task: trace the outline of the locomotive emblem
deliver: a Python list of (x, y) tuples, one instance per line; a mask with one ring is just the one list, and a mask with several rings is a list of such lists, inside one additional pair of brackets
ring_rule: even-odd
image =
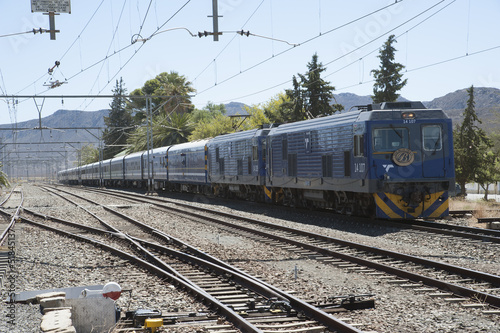
[(410, 149), (404, 148), (400, 148), (393, 153), (393, 160), (397, 165), (402, 166), (407, 166), (413, 163), (414, 159), (414, 154)]

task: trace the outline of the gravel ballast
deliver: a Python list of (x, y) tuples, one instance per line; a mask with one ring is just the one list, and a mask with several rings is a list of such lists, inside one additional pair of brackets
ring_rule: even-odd
[[(374, 294), (376, 308), (343, 313), (340, 317), (349, 319), (363, 330), (383, 332), (500, 332), (499, 315), (483, 315), (480, 309), (465, 309), (459, 304), (451, 303), (390, 284), (376, 277), (349, 271), (230, 233), (214, 226), (191, 221), (183, 217), (158, 211), (146, 204), (134, 205), (123, 208), (112, 207), (135, 218), (233, 264), (286, 290), (295, 292), (297, 296), (307, 300), (331, 296), (355, 294)], [(16, 228), (16, 291), (97, 284), (116, 281), (125, 289), (132, 289), (132, 298), (125, 293), (118, 301), (123, 308), (147, 307), (161, 310), (194, 312), (205, 309), (190, 297), (140, 269), (132, 267), (121, 259), (93, 247), (25, 224), (18, 224)], [(496, 274), (500, 265), (498, 246), (485, 243), (464, 241), (457, 246), (457, 239), (440, 237), (412, 231), (370, 226), (350, 217), (310, 213), (239, 201), (223, 201), (200, 196), (171, 194), (176, 198), (212, 208), (251, 217), (386, 249), (402, 252)], [(82, 220), (92, 223), (88, 214), (36, 187), (23, 185), (28, 208), (70, 220)], [(40, 316), (38, 306), (18, 304), (16, 308), (16, 327), (1, 321), (0, 332), (37, 332)], [(119, 200), (77, 191), (82, 195), (109, 205), (121, 205)], [(7, 319), (8, 304), (2, 302), (1, 313)]]

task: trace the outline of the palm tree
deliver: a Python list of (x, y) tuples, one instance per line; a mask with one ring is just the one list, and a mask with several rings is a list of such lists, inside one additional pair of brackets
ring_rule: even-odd
[[(188, 137), (191, 133), (193, 129), (193, 124), (190, 120), (190, 115), (186, 113), (172, 113), (169, 115), (161, 114), (155, 117), (152, 124), (153, 138), (153, 148), (188, 142)], [(137, 152), (147, 149), (147, 126), (142, 126), (137, 128), (127, 141), (129, 148), (127, 149), (127, 153)]]

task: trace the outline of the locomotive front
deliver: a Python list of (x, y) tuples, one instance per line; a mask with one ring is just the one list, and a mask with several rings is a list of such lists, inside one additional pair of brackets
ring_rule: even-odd
[[(365, 161), (367, 165), (363, 168), (374, 198), (377, 217), (389, 219), (409, 219), (421, 217), (432, 218), (440, 218), (449, 215), (449, 195), (454, 189), (455, 180), (452, 132), (452, 122), (441, 110), (427, 109), (419, 102), (405, 102), (403, 103), (385, 103), (369, 106), (371, 110), (362, 113), (365, 119), (354, 129), (355, 139), (362, 137), (367, 151)], [(355, 169), (360, 170), (360, 166), (355, 165)]]

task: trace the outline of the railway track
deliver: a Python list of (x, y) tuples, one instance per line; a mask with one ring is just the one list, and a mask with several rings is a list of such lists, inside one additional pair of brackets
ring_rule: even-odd
[(408, 229), (454, 237), (476, 241), (477, 240), (485, 242), (500, 244), (500, 230), (495, 230), (464, 226), (441, 223), (431, 221), (415, 220), (408, 220), (403, 222), (381, 221), (373, 220), (372, 223), (379, 223), (384, 225), (397, 227), (403, 229)]
[[(418, 257), (372, 247), (276, 225), (265, 222), (194, 206), (152, 197), (144, 198), (120, 193), (114, 194), (129, 200), (136, 200), (153, 204), (158, 208), (193, 218), (199, 221), (206, 221), (220, 225), (229, 230), (275, 246), (287, 247), (291, 250), (363, 274), (378, 275), (389, 283), (397, 284), (405, 288), (410, 288), (417, 292), (426, 292), (433, 296), (441, 297), (451, 302), (462, 302), (464, 307), (483, 307), (490, 305), (482, 312), (487, 313), (499, 313), (500, 303), (500, 280), (499, 276), (455, 266)], [(98, 191), (98, 193), (110, 193), (108, 192)]]
[[(18, 191), (15, 195), (16, 186), (14, 186), (11, 191), (1, 203), (0, 201), (0, 211), (5, 212), (5, 216), (0, 221), (0, 230), (2, 231), (0, 235), (0, 287), (4, 288), (6, 276), (9, 269), (11, 260), (15, 257), (15, 245), (16, 241), (15, 234), (13, 233), (15, 224), (18, 219), (20, 210), (22, 206), (24, 199), (22, 191)], [(17, 200), (18, 202), (14, 209), (9, 208), (15, 212), (11, 215), (5, 210), (3, 208), (10, 199), (12, 201)]]
[[(314, 306), (251, 276), (246, 273), (191, 246), (114, 210), (77, 195), (71, 194), (79, 200), (83, 200), (112, 214), (116, 218), (106, 217), (113, 222), (106, 222), (94, 212), (95, 208), (84, 207), (73, 200), (70, 201), (94, 217), (104, 229), (89, 224), (84, 226), (25, 209), (25, 214), (31, 214), (33, 218), (23, 217), (23, 221), (84, 241), (92, 243), (155, 272), (180, 287), (184, 288), (229, 320), (242, 332), (261, 332), (263, 325), (250, 323), (247, 318), (251, 317), (254, 322), (268, 322), (266, 327), (283, 327), (285, 321), (291, 327), (302, 332), (314, 332), (326, 330), (344, 332), (361, 332), (357, 329), (326, 313), (346, 310), (346, 308), (360, 308), (372, 305), (373, 301), (359, 302), (354, 298), (349, 300), (341, 299)], [(130, 225), (126, 233), (122, 232), (125, 226), (123, 221)], [(106, 240), (110, 237), (115, 240), (112, 246)], [(134, 254), (126, 251), (131, 245), (134, 249)], [(132, 231), (131, 223), (141, 232)], [(94, 239), (94, 235), (99, 235), (99, 240)], [(40, 222), (33, 220), (38, 218)]]

